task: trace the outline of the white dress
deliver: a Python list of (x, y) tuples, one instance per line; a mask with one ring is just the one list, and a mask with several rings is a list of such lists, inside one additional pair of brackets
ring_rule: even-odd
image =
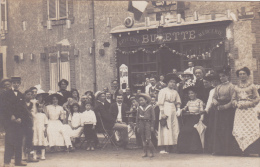
[(46, 108), (46, 112), (49, 119), (49, 124), (47, 130), (47, 134), (49, 142), (49, 145), (50, 147), (55, 146), (62, 146), (66, 145), (67, 147), (72, 145), (71, 142), (70, 138), (70, 134), (68, 133), (59, 119), (65, 112), (62, 107), (58, 105), (56, 106), (52, 105), (48, 105)]
[[(158, 134), (158, 146), (169, 145), (176, 145), (177, 143), (178, 136), (179, 132), (179, 125), (178, 120), (176, 114), (176, 107), (177, 103), (179, 106), (181, 103), (181, 101), (179, 95), (177, 91), (173, 89), (169, 89), (167, 86), (166, 88), (164, 88), (159, 92), (158, 101), (159, 108), (164, 111), (164, 114), (168, 116), (167, 120), (168, 130), (167, 127), (162, 127), (159, 123)], [(160, 114), (159, 118), (161, 118), (161, 111)]]
[[(70, 126), (71, 132), (70, 132), (71, 134), (69, 135), (73, 138), (77, 138), (81, 136), (83, 132), (83, 127), (81, 125), (81, 120), (82, 114), (80, 113), (74, 113), (72, 116), (70, 113), (68, 120), (68, 121), (72, 121), (71, 122), (72, 127), (78, 127), (77, 129), (73, 130), (71, 128)], [(82, 127), (79, 127), (80, 126)]]
[(44, 136), (45, 126), (46, 125), (48, 124), (48, 119), (46, 115), (44, 114), (46, 113), (36, 113), (34, 116), (34, 124), (33, 129), (34, 127), (33, 140), (33, 145), (36, 146), (46, 146), (48, 145), (47, 136), (46, 137)]

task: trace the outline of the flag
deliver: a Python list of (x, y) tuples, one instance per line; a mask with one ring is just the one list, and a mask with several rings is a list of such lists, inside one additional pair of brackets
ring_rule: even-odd
[(144, 1), (129, 1), (128, 10), (130, 12), (134, 13), (134, 19), (136, 20), (140, 20), (140, 19), (148, 4), (148, 2)]

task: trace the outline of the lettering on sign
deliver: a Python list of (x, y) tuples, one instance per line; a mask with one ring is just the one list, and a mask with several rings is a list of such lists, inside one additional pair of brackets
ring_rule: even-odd
[[(167, 43), (176, 42), (192, 41), (195, 40), (208, 39), (225, 38), (226, 34), (226, 26), (221, 25), (223, 26), (218, 26), (212, 27), (214, 26), (200, 27), (190, 29), (186, 28), (181, 30), (180, 29), (176, 30), (172, 29), (167, 29), (162, 33), (163, 37), (163, 42)], [(153, 31), (153, 32), (148, 33), (147, 31), (145, 34), (138, 34), (130, 36), (126, 36), (118, 37), (118, 45), (119, 47), (138, 46), (143, 45), (156, 44), (157, 42), (156, 37), (157, 39), (157, 33)]]

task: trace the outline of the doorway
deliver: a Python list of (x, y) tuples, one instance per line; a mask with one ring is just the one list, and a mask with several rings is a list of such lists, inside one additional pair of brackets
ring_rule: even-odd
[[(181, 58), (180, 56), (173, 53), (172, 50), (171, 50), (167, 48), (164, 48), (160, 50), (160, 58), (161, 62), (160, 64), (161, 70), (161, 74), (163, 74), (165, 75), (169, 73), (172, 73), (172, 71), (174, 68), (178, 70), (176, 71), (181, 71)], [(173, 49), (178, 52), (179, 52), (180, 44), (176, 43), (174, 43), (169, 45), (168, 44), (169, 48)]]

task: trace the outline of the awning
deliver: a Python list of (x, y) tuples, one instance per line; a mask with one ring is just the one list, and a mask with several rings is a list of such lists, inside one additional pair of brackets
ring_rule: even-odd
[[(123, 25), (118, 26), (114, 28), (110, 31), (111, 34), (115, 34), (119, 33), (130, 32), (146, 30), (157, 29), (159, 25), (158, 21), (151, 21), (149, 26), (146, 27), (144, 22), (140, 23), (135, 23), (133, 27), (131, 28), (127, 28)], [(166, 24), (162, 26), (166, 28), (173, 27), (177, 27), (191, 25), (195, 25), (209, 23), (215, 23), (229, 21), (230, 21), (231, 23), (232, 19), (222, 18), (218, 18), (220, 19), (212, 20), (201, 20), (195, 21), (183, 22), (180, 24), (175, 23), (177, 22), (169, 23)]]

